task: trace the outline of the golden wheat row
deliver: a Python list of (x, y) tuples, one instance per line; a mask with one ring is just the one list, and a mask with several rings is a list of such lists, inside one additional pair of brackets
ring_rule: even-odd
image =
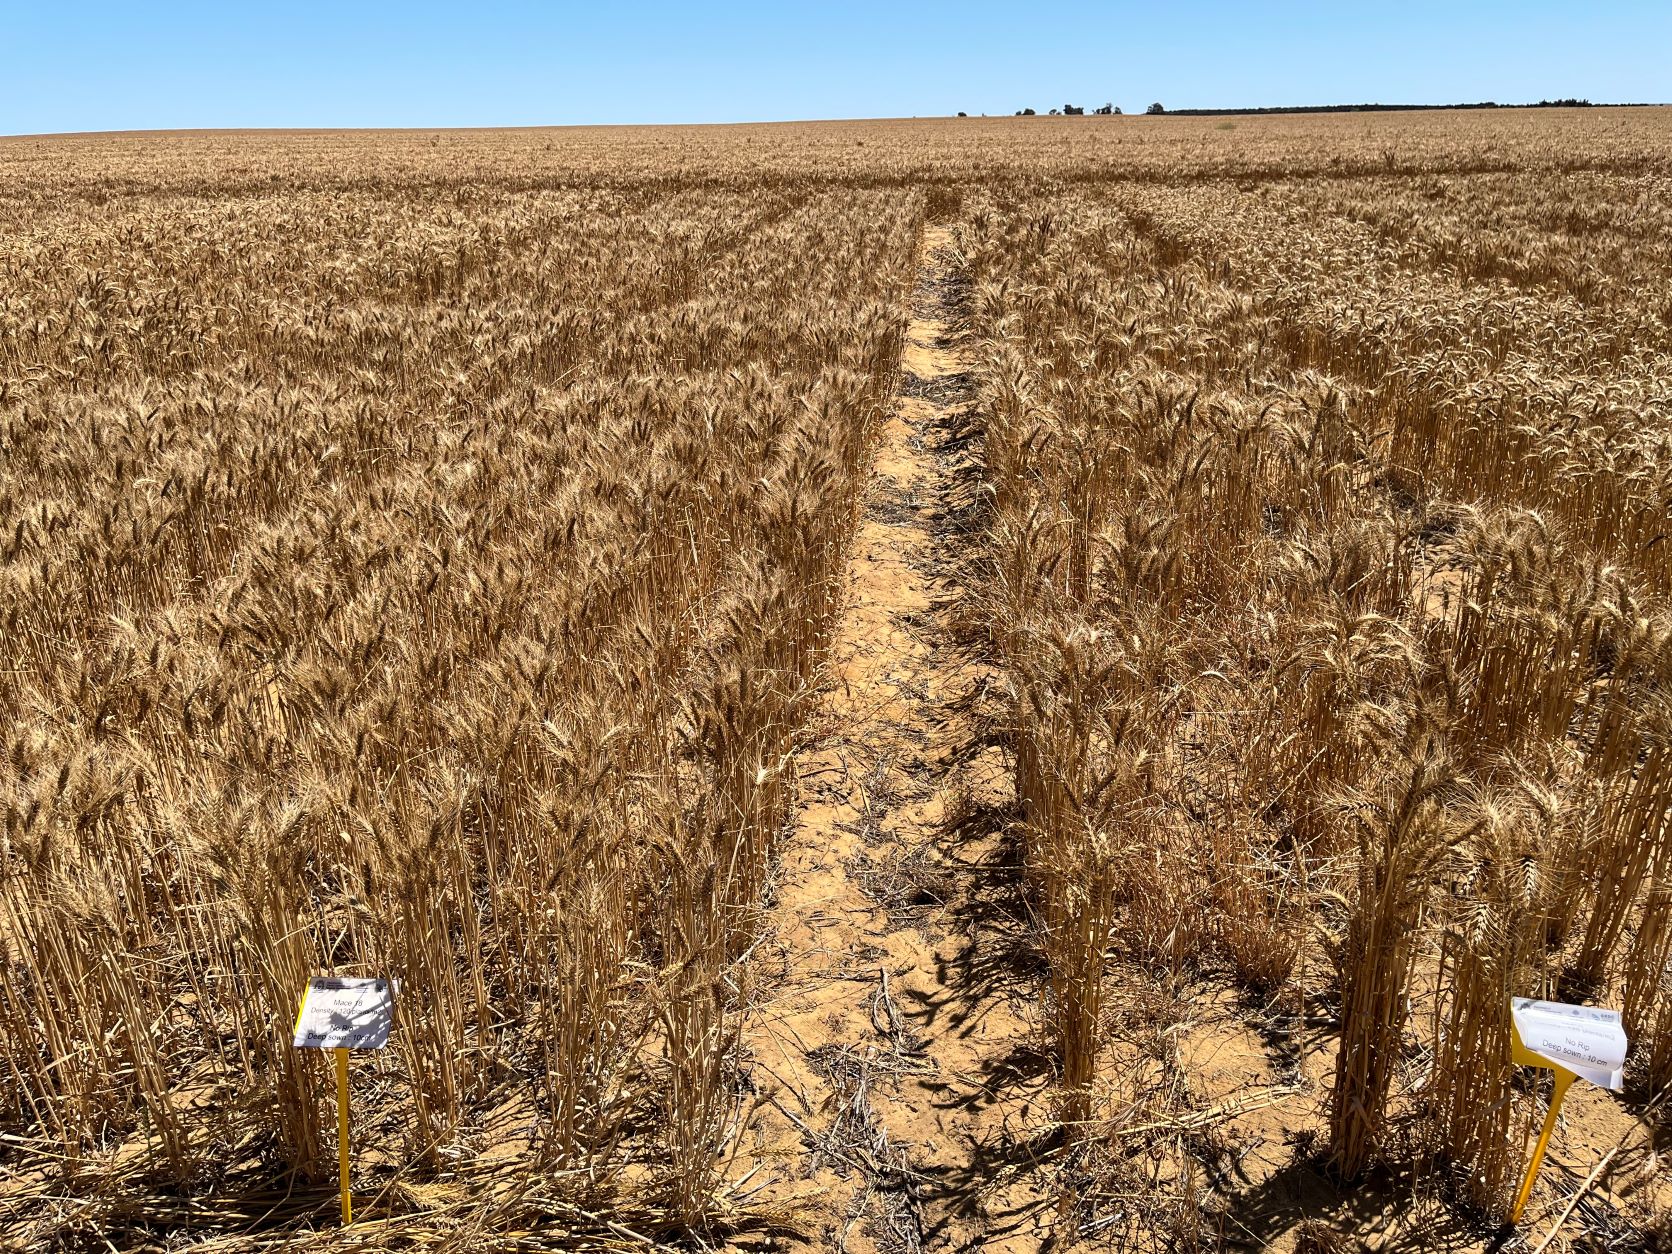
[[(4, 346), (0, 709), (5, 711), (0, 1043), (7, 1069), (7, 1228), (49, 1245), (82, 1231), (239, 1229), (268, 1198), (274, 1166), (319, 1179), (332, 1174), (324, 1070), (287, 1044), (299, 989), (316, 972), (387, 974), (402, 980), (401, 1029), (362, 1109), (383, 1213), (419, 1212), (425, 1187), (480, 1207), (515, 1179), (517, 1223), (625, 1213), (656, 1230), (728, 1223), (719, 1170), (737, 1109), (735, 960), (748, 947), (789, 796), (789, 760), (812, 691), (871, 434), (892, 388), (920, 200), (894, 193), (610, 191), (469, 197), (377, 186), (347, 197), (275, 192), (38, 221), (31, 250), (16, 257)], [(194, 1219), (167, 1199), (176, 1190), (225, 1189), (244, 1201)], [(67, 1222), (52, 1197), (84, 1197)]]
[[(1111, 953), (1172, 973), (1220, 963), (1282, 1005), (1331, 1005), (1338, 1039), (1327, 1126), (1336, 1164), (1350, 1178), (1387, 1152), (1406, 1117), (1478, 1205), (1501, 1215), (1514, 1188), (1529, 1105), (1512, 1097), (1504, 1006), (1509, 995), (1625, 995), (1651, 1092), (1666, 1082), (1656, 994), (1666, 976), (1664, 943), (1628, 944), (1632, 928), (1660, 937), (1667, 858), (1668, 636), (1663, 525), (1672, 478), (1663, 408), (1671, 371), (1653, 303), (1594, 311), (1571, 298), (1601, 275), (1522, 293), (1434, 269), (1329, 216), (1342, 209), (1225, 186), (1017, 192), (972, 208), (962, 236), (973, 274), (970, 321), (982, 347), (981, 428), (991, 507), (981, 594), (1006, 688), (996, 716), (1012, 749), (1042, 943), (1051, 968), (1064, 1123), (1094, 1142), (1136, 1095), (1117, 1091), (1102, 990)], [(1408, 1072), (1411, 1042), (1428, 1056), (1424, 1075)], [(1376, 185), (1353, 187), (1373, 215)]]

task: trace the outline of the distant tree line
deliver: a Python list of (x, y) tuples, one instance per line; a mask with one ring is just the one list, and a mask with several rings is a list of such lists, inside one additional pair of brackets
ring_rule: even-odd
[[(1054, 108), (1049, 111), (1049, 116), (1083, 116), (1088, 112), (1084, 107), (1071, 104), (1066, 104), (1059, 109)], [(1091, 110), (1092, 114), (1098, 116), (1114, 116), (1122, 114), (1122, 110), (1110, 102), (1102, 106)], [(1036, 116), (1036, 110), (1029, 108), (1016, 110), (1014, 116)]]
[[(1502, 104), (1492, 101), (1432, 105), (1424, 104), (1386, 104), (1376, 103), (1294, 106), (1165, 109), (1160, 102), (1153, 103), (1144, 111), (1149, 115), (1170, 114), (1180, 116), (1264, 115), (1437, 110), (1471, 110), (1511, 108), (1648, 107), (1637, 102), (1600, 106), (1587, 99), (1571, 98), (1545, 99), (1529, 104)], [(1083, 116), (1088, 112), (1084, 107), (1068, 104), (1048, 111), (1050, 116)], [(1089, 112), (1098, 116), (1122, 115), (1122, 109), (1107, 103)], [(1023, 108), (1016, 111), (1014, 116), (1038, 116), (1034, 108)]]
[[(1586, 98), (1563, 98), (1554, 100), (1546, 99), (1526, 104), (1506, 104), (1490, 101), (1444, 104), (1388, 104), (1374, 103), (1331, 105), (1229, 108), (1193, 108), (1166, 110), (1171, 114), (1185, 116), (1256, 115), (1435, 110), (1474, 110), (1511, 108), (1642, 107), (1635, 104), (1598, 106)], [(1159, 108), (1152, 106), (1150, 112), (1162, 112)]]

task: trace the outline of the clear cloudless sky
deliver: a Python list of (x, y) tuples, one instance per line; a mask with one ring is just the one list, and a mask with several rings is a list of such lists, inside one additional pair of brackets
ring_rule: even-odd
[(1194, 2), (1105, 3), (869, 2), (827, 5), (649, 0), (634, 4), (545, 4), (489, 0), (307, 3), (0, 0), (0, 134), (195, 127), (457, 126), (732, 121), (989, 113), (1113, 102), (1130, 113), (1158, 100), (1171, 107), (1533, 100), (1569, 96), (1611, 101), (1672, 101), (1672, 0), (1337, 0), (1333, 3)]

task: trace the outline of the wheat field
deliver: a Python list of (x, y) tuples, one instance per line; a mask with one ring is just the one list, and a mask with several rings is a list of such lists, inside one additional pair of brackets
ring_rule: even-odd
[[(1566, 1219), (1551, 1248), (1659, 1248), (1672, 1191), (1656, 1157), (1672, 1052), (1672, 115), (1660, 108), (1266, 118), (1055, 118), (483, 132), (178, 133), (0, 139), (0, 1233), (18, 1250), (682, 1248), (1002, 1249), (1483, 1248), (1509, 1211), (1549, 1089), (1509, 1062), (1509, 996), (1620, 1007), (1633, 1043), (1624, 1094), (1575, 1093), (1519, 1243)], [(335, 1094), (328, 1059), (289, 1047), (299, 991), (324, 974), (399, 977), (397, 1032), (354, 1066), (357, 1224), (336, 1224)], [(909, 843), (886, 817), (920, 802)], [(815, 944), (822, 911), (852, 928)]]

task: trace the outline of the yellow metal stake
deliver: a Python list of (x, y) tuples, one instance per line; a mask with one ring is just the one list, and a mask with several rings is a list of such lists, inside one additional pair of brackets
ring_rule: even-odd
[(1527, 1049), (1512, 1022), (1511, 1031), (1512, 1037), (1511, 1044), (1512, 1060), (1515, 1064), (1550, 1068), (1554, 1074), (1554, 1086), (1542, 1130), (1531, 1157), (1528, 1170), (1510, 1215), (1510, 1224), (1518, 1222), (1526, 1204), (1555, 1127), (1560, 1107), (1571, 1084), (1577, 1077), (1575, 1073)]
[(318, 977), (310, 979), (301, 1001), (292, 1034), (292, 1048), (330, 1049), (335, 1055), (339, 1144), (338, 1166), (342, 1224), (347, 1227), (352, 1221), (348, 1064), (350, 1049), (383, 1049), (388, 1043), (398, 981), (379, 978), (343, 977)]
[(1574, 1073), (1558, 1068), (1555, 1072), (1553, 1092), (1541, 1133), (1534, 1150), (1527, 1173), (1509, 1219), (1512, 1224), (1518, 1222), (1529, 1196), (1555, 1126), (1560, 1106), (1570, 1085), (1576, 1078)]
[(339, 1175), (342, 1223), (347, 1227), (352, 1221), (350, 1182), (349, 1098), (348, 1075), (349, 1050), (343, 1048), (335, 1049), (338, 1099)]

